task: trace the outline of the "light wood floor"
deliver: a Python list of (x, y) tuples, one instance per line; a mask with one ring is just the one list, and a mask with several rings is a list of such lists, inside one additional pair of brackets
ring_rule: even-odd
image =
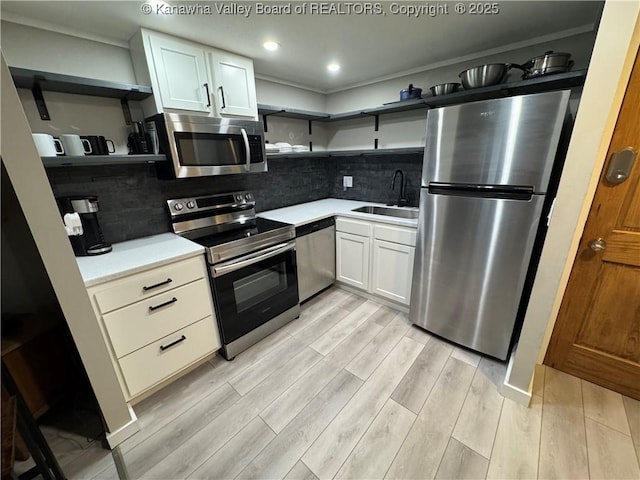
[[(229, 362), (217, 357), (135, 407), (142, 430), (122, 445), (130, 477), (168, 479), (374, 478), (407, 479), (519, 478), (640, 479), (640, 402), (543, 366), (537, 371), (533, 399), (529, 409), (501, 397), (500, 389), (505, 373), (505, 365), (450, 345), (409, 324), (405, 315), (334, 287), (303, 305), (301, 317)], [(69, 478), (117, 479), (111, 453), (95, 444), (80, 450), (80, 455), (62, 455), (61, 464)]]

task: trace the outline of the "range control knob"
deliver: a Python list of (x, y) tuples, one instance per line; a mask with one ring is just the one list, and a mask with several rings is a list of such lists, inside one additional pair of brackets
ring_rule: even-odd
[(236, 198), (236, 201), (241, 202), (242, 202), (243, 198), (243, 196), (241, 194), (237, 194), (235, 198)]
[(246, 193), (245, 196), (246, 201), (251, 201), (251, 195), (250, 193)]
[(189, 201), (189, 203), (188, 201), (186, 205), (187, 207), (187, 208), (191, 209), (195, 208), (195, 203), (193, 201)]
[(177, 211), (181, 211), (183, 208), (183, 204), (181, 203), (177, 203), (174, 205), (174, 209)]

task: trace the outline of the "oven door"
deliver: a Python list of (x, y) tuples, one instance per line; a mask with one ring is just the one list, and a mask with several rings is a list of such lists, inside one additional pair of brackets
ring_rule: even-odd
[(288, 242), (252, 253), (227, 262), (214, 265), (210, 267), (217, 313), (223, 343), (227, 345), (275, 317), (295, 306), (299, 303), (296, 267), (295, 242)]

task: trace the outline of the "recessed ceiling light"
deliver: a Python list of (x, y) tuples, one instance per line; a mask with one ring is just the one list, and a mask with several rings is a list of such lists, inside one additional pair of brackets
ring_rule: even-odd
[(263, 45), (264, 48), (269, 51), (273, 51), (277, 50), (280, 46), (277, 42), (273, 41), (265, 41)]
[(338, 63), (332, 62), (334, 63), (330, 63), (327, 65), (327, 69), (331, 72), (335, 72), (334, 73), (339, 71), (341, 67), (340, 66)]

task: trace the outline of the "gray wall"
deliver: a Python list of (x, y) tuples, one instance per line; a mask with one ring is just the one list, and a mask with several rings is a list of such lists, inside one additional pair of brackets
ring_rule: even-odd
[(127, 83), (137, 83), (130, 54), (129, 49), (121, 46), (80, 38), (65, 34), (5, 21), (1, 21), (1, 28), (2, 50), (8, 65), (18, 67), (56, 73)]
[[(436, 84), (450, 82), (460, 82), (458, 75), (461, 71), (474, 66), (490, 63), (524, 63), (531, 58), (542, 54), (546, 51), (551, 50), (558, 52), (570, 52), (575, 63), (573, 70), (580, 70), (588, 67), (596, 35), (594, 30), (519, 48), (514, 45), (504, 46), (510, 50), (502, 53), (485, 56), (479, 56), (445, 66), (441, 66), (410, 75), (389, 80), (373, 82), (368, 85), (332, 93), (327, 96), (326, 107), (327, 111), (334, 113), (353, 111), (399, 100), (400, 90), (405, 89), (410, 82), (417, 87), (423, 88), (423, 94), (429, 94), (429, 87)], [(514, 68), (508, 75), (508, 81), (516, 81), (520, 79), (522, 72)]]

